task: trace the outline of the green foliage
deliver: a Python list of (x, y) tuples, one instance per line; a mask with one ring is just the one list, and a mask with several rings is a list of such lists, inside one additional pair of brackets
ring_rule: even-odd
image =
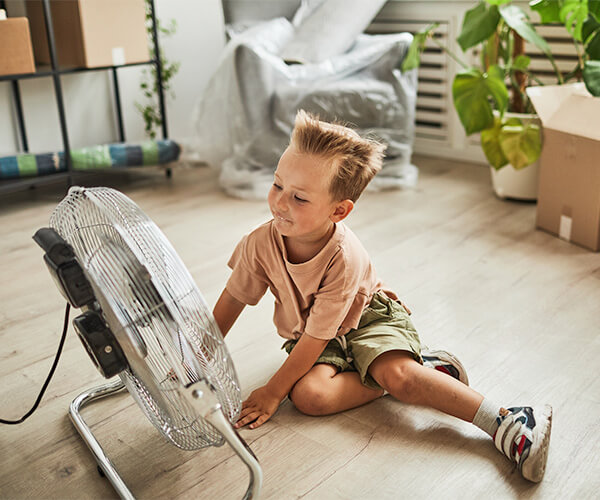
[(592, 14), (590, 14), (582, 26), (582, 43), (584, 44), (585, 50), (590, 60), (600, 60), (600, 21)]
[(494, 121), (492, 104), (490, 102), (490, 96), (498, 109), (503, 113), (506, 109), (508, 101), (508, 93), (504, 81), (504, 74), (498, 66), (491, 66), (485, 74), (474, 68), (457, 74), (454, 80), (452, 88), (454, 104), (467, 136), (493, 126)]
[[(476, 47), (480, 55), (480, 68), (467, 64), (435, 39), (434, 32), (437, 25), (430, 26), (416, 35), (403, 70), (419, 67), (419, 59), (428, 39), (437, 45), (464, 68), (454, 79), (452, 89), (454, 106), (467, 135), (480, 132), (482, 148), (492, 166), (499, 168), (509, 163), (516, 168), (522, 168), (536, 161), (541, 151), (541, 135), (538, 125), (524, 124), (517, 118), (504, 118), (505, 111), (534, 112), (520, 84), (524, 76), (541, 84), (529, 70), (530, 58), (514, 49), (519, 37), (536, 46), (545, 54), (555, 71), (557, 84), (561, 84), (574, 78), (583, 79), (590, 93), (600, 97), (600, 0), (531, 0), (529, 4), (531, 9), (539, 14), (542, 23), (562, 23), (571, 35), (578, 54), (578, 62), (575, 68), (564, 76), (559, 70), (547, 42), (536, 30), (525, 11), (508, 0), (480, 0), (478, 4), (466, 12), (457, 42), (464, 52)], [(507, 86), (510, 81), (513, 97), (509, 102)], [(513, 109), (514, 103), (526, 103), (523, 109)]]
[[(142, 71), (142, 79), (140, 83), (140, 88), (144, 97), (143, 102), (136, 102), (135, 106), (140, 113), (144, 121), (146, 134), (151, 140), (156, 138), (158, 128), (162, 126), (162, 119), (159, 106), (158, 95), (157, 68), (155, 64), (147, 68)], [(161, 50), (160, 55), (162, 83), (163, 91), (168, 95), (175, 99), (175, 95), (171, 87), (173, 78), (178, 72), (180, 68), (180, 62), (172, 62), (167, 59), (163, 50)], [(153, 36), (152, 19), (150, 1), (146, 0), (146, 27), (149, 37), (149, 46), (151, 58), (156, 59), (155, 47), (153, 41)], [(173, 18), (167, 26), (164, 26), (157, 17), (157, 33), (164, 38), (172, 36), (176, 33), (177, 27), (176, 21)]]
[(530, 7), (540, 15), (542, 24), (553, 23), (562, 23), (573, 38), (573, 42), (579, 55), (579, 59), (575, 68), (566, 75), (565, 81), (575, 78), (579, 80), (583, 79), (588, 90), (592, 95), (600, 96), (600, 92), (596, 89), (600, 86), (599, 75), (593, 71), (594, 64), (587, 64), (600, 60), (600, 0), (530, 0)]
[(533, 163), (539, 158), (541, 151), (540, 129), (538, 125), (533, 123), (525, 124), (518, 118), (508, 118), (503, 121), (500, 129), (499, 138), (500, 149), (501, 148), (509, 163), (516, 169), (521, 169)]
[(439, 26), (439, 22), (434, 24), (430, 25), (423, 31), (414, 35), (414, 39), (410, 46), (406, 56), (403, 61), (402, 66), (402, 71), (406, 72), (419, 67), (420, 65), (420, 55), (424, 50), (426, 41), (432, 31)]
[(481, 143), (483, 151), (488, 161), (496, 170), (508, 164), (508, 160), (502, 150), (499, 139), (502, 126), (502, 121), (499, 116), (495, 116), (493, 120), (493, 125), (482, 130), (481, 133)]
[(567, 30), (577, 41), (581, 42), (582, 38), (581, 33), (583, 24), (588, 16), (588, 5), (587, 1), (575, 0), (562, 0), (560, 3), (559, 19), (565, 26)]
[(496, 113), (494, 117), (494, 125), (481, 131), (481, 142), (484, 153), (490, 165), (497, 170), (510, 163), (516, 169), (524, 168), (537, 160), (541, 152), (540, 130), (538, 125), (531, 123), (525, 124), (517, 117), (501, 117)]
[(600, 61), (586, 61), (583, 72), (583, 76), (586, 86), (591, 93), (596, 96), (600, 96)]
[(464, 18), (460, 35), (456, 38), (463, 52), (486, 40), (496, 31), (500, 18), (500, 14), (497, 6), (488, 6), (485, 2), (480, 2), (477, 6), (467, 11)]
[(529, 4), (532, 10), (536, 11), (540, 16), (542, 24), (555, 23), (560, 23), (560, 8), (558, 0), (532, 0)]
[(553, 58), (549, 47), (547, 43), (536, 31), (532, 24), (531, 24), (527, 15), (521, 8), (513, 5), (509, 5), (500, 10), (501, 15), (506, 24), (524, 39), (538, 47), (547, 56), (552, 60)]

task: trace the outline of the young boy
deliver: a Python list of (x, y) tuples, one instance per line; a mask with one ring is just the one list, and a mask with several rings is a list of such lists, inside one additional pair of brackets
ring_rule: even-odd
[(428, 406), (476, 425), (492, 437), (497, 448), (515, 463), (525, 478), (537, 482), (542, 479), (545, 469), (550, 435), (552, 410), (550, 406), (501, 408), (469, 387), (465, 371), (458, 360), (444, 351), (424, 352), (407, 310), (378, 279), (366, 251), (357, 238), (342, 222), (349, 215), (361, 193), (381, 167), (384, 147), (341, 125), (326, 123), (303, 111), (298, 111), (289, 146), (280, 159), (267, 200), (274, 218), (246, 235), (237, 246), (229, 262), (232, 274), (214, 308), (214, 315), (223, 335), (227, 333), (245, 306), (256, 304), (269, 288), (275, 298), (274, 321), (289, 356), (266, 385), (253, 391), (243, 405), (236, 427), (248, 425), (252, 428), (260, 426), (274, 414), (282, 400), (288, 395), (299, 411), (311, 415), (327, 415), (363, 405), (387, 393), (403, 402)]

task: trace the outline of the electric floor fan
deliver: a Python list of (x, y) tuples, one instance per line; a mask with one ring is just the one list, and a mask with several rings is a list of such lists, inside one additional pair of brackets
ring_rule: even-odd
[(73, 320), (75, 330), (95, 365), (105, 378), (119, 377), (116, 381), (85, 391), (72, 401), (69, 412), (73, 424), (92, 452), (101, 470), (122, 498), (134, 498), (81, 415), (81, 409), (91, 402), (126, 388), (158, 431), (175, 446), (189, 451), (228, 443), (250, 470), (249, 484), (244, 498), (257, 498), (262, 484), (262, 471), (254, 454), (232, 426), (241, 411), (241, 392), (233, 364), (220, 332), (209, 309), (188, 271), (160, 229), (125, 195), (113, 189), (73, 187), (55, 209), (50, 220), (50, 227), (38, 230), (33, 238), (45, 251), (44, 259), (61, 292), (73, 307), (81, 308), (81, 314)]

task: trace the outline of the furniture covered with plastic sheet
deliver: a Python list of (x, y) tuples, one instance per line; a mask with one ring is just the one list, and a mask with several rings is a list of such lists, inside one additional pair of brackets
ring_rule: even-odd
[(382, 35), (360, 35), (349, 50), (318, 63), (289, 64), (279, 55), (294, 36), (294, 26), (284, 17), (256, 24), (231, 39), (198, 104), (195, 117), (197, 134), (196, 149), (201, 158), (220, 170), (220, 184), (229, 194), (247, 198), (266, 198), (279, 157), (287, 146), (297, 109), (303, 109), (315, 113), (325, 120), (337, 120), (354, 125), (360, 133), (373, 135), (387, 144), (385, 166), (372, 183), (372, 188), (411, 186), (416, 183), (417, 169), (411, 164), (416, 98), (416, 71), (402, 73), (400, 67), (412, 40), (410, 33)]

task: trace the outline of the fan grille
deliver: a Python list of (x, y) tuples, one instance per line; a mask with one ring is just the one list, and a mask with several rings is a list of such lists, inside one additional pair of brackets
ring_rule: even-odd
[(130, 368), (120, 375), (129, 391), (155, 427), (172, 443), (183, 449), (195, 449), (224, 443), (221, 435), (193, 409), (179, 391), (181, 384), (187, 385), (203, 378), (213, 385), (225, 416), (233, 423), (239, 415), (241, 407), (241, 391), (230, 356), (207, 305), (189, 273), (160, 229), (124, 194), (109, 188), (80, 188), (74, 187), (51, 215), (50, 224), (73, 248), (93, 287), (106, 320), (125, 351)]

